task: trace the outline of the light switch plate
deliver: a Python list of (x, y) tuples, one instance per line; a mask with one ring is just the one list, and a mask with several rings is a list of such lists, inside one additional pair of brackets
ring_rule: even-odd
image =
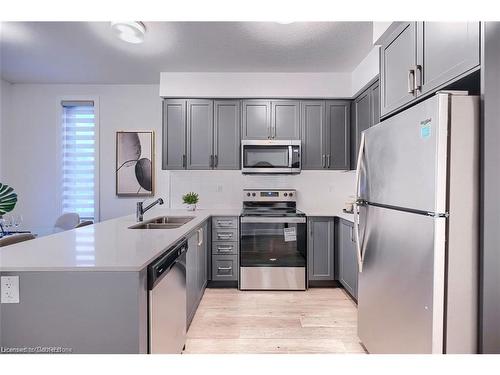
[(0, 302), (3, 304), (14, 303), (20, 303), (19, 292), (19, 276), (1, 276), (0, 279), (1, 298)]

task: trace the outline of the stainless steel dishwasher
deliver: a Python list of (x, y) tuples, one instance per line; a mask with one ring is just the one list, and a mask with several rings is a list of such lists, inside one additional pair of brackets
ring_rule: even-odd
[(176, 354), (181, 353), (185, 344), (186, 332), (186, 253), (188, 245), (186, 240), (182, 240), (169, 250), (152, 264), (148, 268), (149, 310), (149, 353), (154, 354)]

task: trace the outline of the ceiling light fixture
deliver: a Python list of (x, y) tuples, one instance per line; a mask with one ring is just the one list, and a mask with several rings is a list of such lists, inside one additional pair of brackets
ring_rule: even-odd
[(295, 22), (295, 21), (286, 20), (282, 20), (280, 21), (276, 21), (276, 23), (284, 25), (291, 24)]
[(146, 28), (143, 23), (138, 21), (126, 22), (121, 21), (119, 22), (111, 22), (111, 27), (118, 37), (124, 41), (134, 44), (144, 43), (144, 37), (146, 32)]

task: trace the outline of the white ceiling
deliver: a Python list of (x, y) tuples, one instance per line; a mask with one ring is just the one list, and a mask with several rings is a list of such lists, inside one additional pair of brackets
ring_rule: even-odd
[(1, 75), (5, 80), (16, 83), (158, 83), (160, 72), (351, 72), (372, 48), (372, 22), (314, 22), (283, 24), (268, 22), (145, 22), (147, 32), (144, 44), (135, 45), (124, 42), (116, 38), (109, 26), (109, 22), (3, 22), (1, 26)]

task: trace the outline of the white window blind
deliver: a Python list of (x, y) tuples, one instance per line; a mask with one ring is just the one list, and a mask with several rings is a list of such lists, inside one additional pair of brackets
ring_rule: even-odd
[(81, 219), (95, 221), (96, 212), (95, 208), (96, 200), (95, 194), (96, 180), (96, 125), (93, 101), (62, 101), (63, 108), (62, 171), (62, 204), (63, 212), (74, 212), (79, 214)]

